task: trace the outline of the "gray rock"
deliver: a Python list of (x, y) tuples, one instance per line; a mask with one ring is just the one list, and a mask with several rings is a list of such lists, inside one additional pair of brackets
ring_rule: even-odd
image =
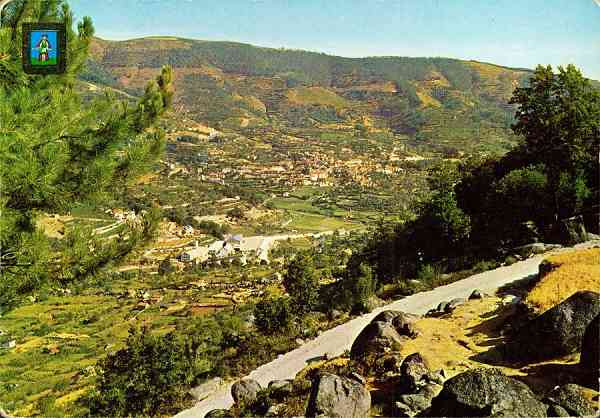
[(244, 379), (234, 383), (231, 389), (231, 393), (235, 403), (238, 404), (248, 404), (256, 400), (258, 394), (261, 389), (260, 385), (257, 381), (250, 379)]
[(431, 398), (427, 398), (427, 397), (421, 394), (404, 394), (399, 397), (400, 402), (408, 406), (413, 414), (415, 415), (422, 411), (423, 411), (431, 406)]
[(364, 418), (368, 417), (371, 405), (371, 397), (369, 391), (360, 383), (354, 380), (327, 373), (323, 373), (313, 382), (307, 410), (307, 416), (315, 416), (321, 414), (331, 418)]
[(414, 324), (420, 317), (416, 315), (408, 314), (401, 312), (392, 320), (392, 324), (398, 333), (402, 336), (406, 336), (412, 338), (414, 338), (419, 334)]
[(422, 380), (427, 376), (430, 371), (424, 359), (420, 353), (413, 353), (405, 358), (401, 366), (401, 380), (407, 386), (407, 390), (412, 391), (416, 390)]
[(355, 372), (352, 372), (349, 377), (349, 378), (354, 380), (362, 384), (363, 386), (366, 385), (366, 379), (361, 375)]
[(291, 394), (293, 389), (293, 385), (291, 380), (277, 380), (271, 381), (268, 385), (268, 387), (271, 391), (272, 397), (279, 398), (283, 398)]
[(437, 397), (433, 399), (431, 408), (428, 412), (429, 416), (464, 417), (499, 416), (510, 417), (545, 417), (547, 407), (537, 399), (527, 385), (515, 379), (506, 376), (496, 369), (475, 369), (460, 374), (446, 381), (443, 389)]
[(600, 235), (588, 232), (587, 231), (587, 236), (588, 240), (592, 240), (597, 241), (595, 240), (600, 240)]
[(270, 406), (265, 415), (265, 417), (277, 417), (282, 416), (282, 413), (286, 406), (285, 404), (276, 404), (271, 406)]
[(571, 414), (562, 407), (560, 405), (552, 404), (551, 404), (548, 409), (547, 414), (548, 417), (571, 417)]
[(522, 361), (545, 360), (573, 353), (580, 350), (585, 331), (594, 318), (600, 314), (600, 294), (589, 291), (580, 291), (522, 326), (517, 332), (512, 342), (507, 345), (505, 351), (509, 359), (516, 361)]
[(376, 315), (371, 322), (378, 322), (391, 323), (393, 319), (397, 316), (403, 312), (390, 310), (385, 310)]
[(440, 393), (443, 388), (443, 385), (438, 384), (434, 383), (427, 383), (418, 390), (417, 394), (421, 395), (428, 399), (430, 401), (434, 398)]
[(469, 300), (483, 299), (483, 294), (480, 290), (476, 289), (475, 288), (469, 297)]
[(189, 391), (190, 395), (197, 401), (201, 400), (205, 398), (213, 392), (219, 389), (223, 385), (223, 381), (220, 377), (216, 377), (205, 382), (193, 388)]
[(587, 372), (594, 381), (597, 381), (600, 377), (600, 315), (597, 315), (587, 327), (582, 341), (580, 363), (581, 368)]
[(425, 377), (428, 381), (439, 385), (443, 385), (445, 381), (445, 378), (441, 373), (437, 372), (429, 372)]
[(400, 348), (404, 340), (398, 333), (392, 324), (378, 321), (369, 324), (364, 328), (355, 340), (351, 348), (350, 354), (351, 358), (356, 359), (362, 358), (370, 354), (382, 354), (395, 348)]
[(514, 248), (514, 251), (521, 256), (525, 258), (535, 254), (541, 254), (547, 251), (545, 243), (532, 243)]
[(446, 308), (446, 312), (450, 312), (456, 308), (457, 307), (464, 304), (466, 301), (466, 299), (464, 298), (456, 298), (451, 300)]
[(210, 411), (203, 417), (206, 418), (233, 418), (233, 416), (228, 410), (222, 409), (215, 409)]
[(446, 312), (447, 308), (449, 304), (449, 302), (444, 301), (439, 303), (436, 309), (439, 312)]
[(568, 384), (555, 389), (547, 398), (547, 402), (553, 405), (557, 405), (565, 410), (571, 416), (583, 417), (584, 416), (593, 416), (595, 413), (594, 407), (586, 400), (582, 393), (580, 386), (573, 384)]
[(401, 355), (397, 353), (387, 353), (382, 356), (378, 357), (376, 362), (376, 366), (379, 371), (386, 372), (390, 372), (395, 374), (400, 372), (401, 365), (403, 359)]

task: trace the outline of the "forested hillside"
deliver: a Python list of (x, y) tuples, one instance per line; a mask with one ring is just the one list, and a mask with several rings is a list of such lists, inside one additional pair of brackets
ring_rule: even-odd
[(327, 126), (391, 131), (437, 148), (449, 150), (505, 152), (516, 142), (510, 130), (515, 107), (506, 104), (515, 87), (522, 85), (531, 74), (529, 70), (508, 68), (476, 62), (444, 58), (373, 57), (367, 58), (346, 58), (298, 50), (260, 48), (245, 44), (229, 42), (211, 42), (165, 37), (152, 37), (120, 42), (107, 41), (95, 38), (92, 44), (92, 57), (83, 78), (92, 82), (109, 85), (133, 93), (140, 93), (148, 80), (155, 76), (163, 64), (173, 66), (178, 94), (174, 101), (179, 114), (212, 126), (236, 129), (268, 128), (297, 130)]

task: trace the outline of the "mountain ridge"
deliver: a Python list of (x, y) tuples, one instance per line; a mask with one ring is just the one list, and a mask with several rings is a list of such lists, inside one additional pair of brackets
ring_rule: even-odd
[(131, 94), (141, 94), (147, 82), (155, 76), (163, 65), (171, 65), (174, 71), (176, 92), (175, 103), (178, 115), (216, 128), (236, 131), (265, 130), (286, 133), (290, 131), (314, 134), (314, 130), (330, 129), (351, 131), (358, 127), (358, 133), (384, 131), (437, 148), (463, 152), (473, 151), (504, 153), (517, 142), (510, 129), (515, 109), (508, 102), (514, 89), (525, 84), (531, 73), (529, 69), (517, 69), (471, 60), (435, 57), (398, 57), (392, 56), (349, 58), (302, 50), (261, 47), (239, 42), (194, 40), (185, 38), (159, 36), (116, 41), (94, 38), (87, 72), (82, 76), (86, 81), (110, 86)]

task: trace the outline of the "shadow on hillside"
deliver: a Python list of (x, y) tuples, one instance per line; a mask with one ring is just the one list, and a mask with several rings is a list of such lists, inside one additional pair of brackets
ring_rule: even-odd
[(525, 277), (521, 279), (508, 283), (500, 287), (496, 292), (497, 296), (503, 297), (509, 295), (514, 295), (524, 299), (538, 281), (538, 274), (537, 273)]

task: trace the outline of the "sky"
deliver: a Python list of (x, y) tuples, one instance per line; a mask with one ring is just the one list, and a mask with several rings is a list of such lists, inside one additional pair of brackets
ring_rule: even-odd
[(119, 40), (155, 35), (176, 36), (196, 39), (237, 41), (266, 47), (302, 49), (349, 57), (378, 56), (435, 56), (478, 60), (513, 67), (533, 68), (538, 64), (566, 65), (573, 62), (588, 77), (600, 80), (600, 0), (68, 0), (77, 17), (91, 16), (95, 24), (97, 37)]

